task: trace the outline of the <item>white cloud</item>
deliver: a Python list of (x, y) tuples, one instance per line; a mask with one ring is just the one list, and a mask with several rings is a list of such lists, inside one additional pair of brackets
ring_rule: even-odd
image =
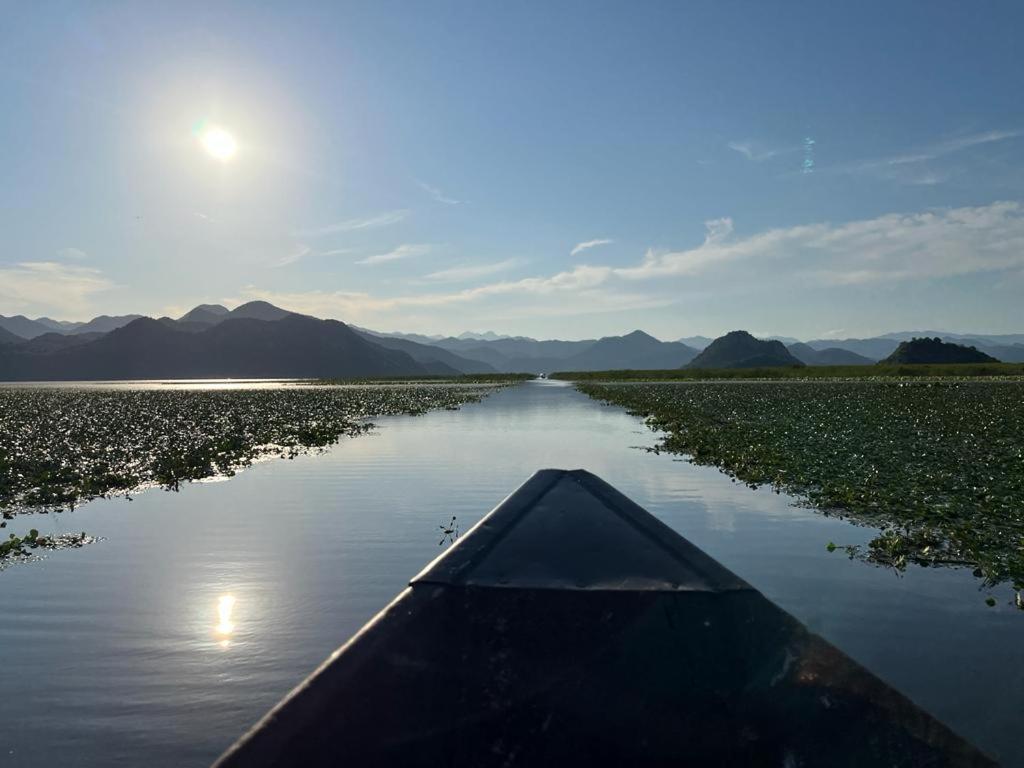
[(296, 231), (293, 235), (300, 238), (317, 237), (330, 234), (382, 227), (397, 223), (406, 218), (410, 211), (404, 210), (395, 210), (368, 217), (343, 221), (319, 227), (305, 229)]
[(367, 265), (372, 265), (421, 256), (431, 251), (432, 246), (425, 244), (403, 244), (388, 252), (369, 256), (355, 262), (356, 264)]
[[(728, 217), (707, 221), (704, 242), (690, 249), (663, 252), (649, 251), (637, 264), (619, 267), (581, 264), (551, 275), (493, 282), (456, 291), (382, 297), (363, 293), (316, 291), (285, 294), (248, 287), (244, 298), (262, 298), (298, 311), (355, 320), (403, 315), (416, 310), (442, 311), (485, 302), (489, 316), (515, 316), (593, 314), (670, 305), (678, 301), (684, 289), (697, 296), (711, 293), (764, 292), (782, 282), (790, 293), (798, 282), (802, 290), (855, 288), (879, 283), (892, 284), (907, 280), (925, 281), (985, 272), (1018, 271), (1024, 269), (1024, 205), (1017, 202), (1000, 202), (985, 206), (891, 214), (839, 224), (825, 222), (773, 229), (743, 237), (735, 235), (733, 220)], [(403, 257), (390, 253), (387, 260)]]
[(593, 240), (577, 243), (570, 252), (570, 256), (575, 256), (582, 252), (592, 248), (613, 243), (614, 241), (610, 239), (593, 239)]
[(469, 265), (437, 271), (426, 275), (424, 279), (442, 282), (462, 282), (476, 279), (511, 269), (519, 263), (517, 259), (508, 259), (501, 261), (487, 264)]
[(463, 201), (447, 196), (438, 188), (418, 180), (416, 182), (418, 186), (428, 193), (433, 200), (448, 205), (460, 205)]
[(49, 312), (64, 317), (79, 313), (85, 314), (92, 310), (92, 299), (94, 295), (113, 288), (114, 284), (96, 269), (54, 262), (22, 262), (8, 266), (0, 266), (0, 303), (11, 310)]
[(64, 259), (68, 259), (81, 260), (87, 258), (87, 253), (80, 249), (72, 247), (67, 247), (57, 251), (57, 256)]
[(987, 206), (938, 210), (912, 214), (893, 214), (836, 225), (822, 223), (770, 230), (744, 238), (733, 238), (731, 220), (708, 222), (708, 235), (702, 245), (689, 250), (659, 254), (649, 253), (639, 267), (615, 269), (615, 274), (635, 281), (677, 275), (692, 275), (739, 260), (773, 264), (772, 271), (784, 270), (784, 276), (806, 275), (824, 284), (853, 285), (882, 281), (941, 278), (1024, 266), (1024, 207), (1015, 202), (1000, 202)]

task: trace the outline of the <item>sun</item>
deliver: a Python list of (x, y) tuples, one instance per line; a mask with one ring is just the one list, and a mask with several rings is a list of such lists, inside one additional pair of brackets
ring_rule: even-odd
[(229, 132), (223, 128), (211, 126), (202, 131), (199, 136), (200, 143), (203, 148), (210, 156), (219, 161), (226, 162), (233, 158), (238, 148), (237, 142)]

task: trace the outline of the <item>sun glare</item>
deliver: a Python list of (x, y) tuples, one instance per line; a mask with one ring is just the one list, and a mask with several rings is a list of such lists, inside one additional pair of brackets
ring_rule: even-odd
[(219, 622), (216, 628), (217, 634), (222, 636), (226, 642), (228, 636), (234, 631), (234, 625), (231, 620), (233, 610), (235, 603), (235, 598), (230, 595), (222, 595), (218, 601), (218, 614)]
[(207, 153), (215, 159), (225, 162), (231, 159), (237, 153), (237, 144), (233, 136), (224, 129), (217, 127), (209, 127), (200, 134), (200, 143)]

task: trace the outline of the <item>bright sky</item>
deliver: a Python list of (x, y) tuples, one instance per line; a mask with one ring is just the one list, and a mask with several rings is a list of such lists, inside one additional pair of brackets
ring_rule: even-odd
[(266, 299), (288, 308), (386, 330), (450, 333), (469, 329), (565, 338), (594, 337), (642, 328), (664, 339), (740, 328), (805, 338), (927, 328), (983, 332), (1024, 332), (1024, 46), (1021, 2), (621, 2), (312, 2), (36, 3), (0, 0), (0, 233), (0, 313), (82, 319), (101, 313), (179, 314), (197, 303)]

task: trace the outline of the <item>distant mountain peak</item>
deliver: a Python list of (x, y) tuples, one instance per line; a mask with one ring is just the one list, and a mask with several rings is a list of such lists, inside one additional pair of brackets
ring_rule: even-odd
[(247, 318), (268, 321), (274, 321), (279, 320), (295, 313), (280, 308), (268, 302), (261, 300), (256, 300), (242, 304), (229, 312), (229, 316), (233, 318)]
[(176, 319), (185, 322), (200, 322), (219, 319), (222, 319), (230, 314), (230, 310), (219, 304), (199, 304), (188, 312)]
[(901, 342), (894, 352), (888, 357), (882, 360), (880, 364), (943, 364), (988, 363), (1000, 362), (998, 359), (980, 351), (973, 346), (945, 342), (939, 337), (923, 337)]
[(765, 367), (799, 367), (805, 364), (790, 353), (782, 342), (775, 340), (759, 340), (745, 330), (736, 330), (716, 339), (689, 363), (689, 368), (742, 368)]
[(641, 330), (637, 329), (623, 336), (622, 338), (633, 340), (649, 340), (658, 341), (656, 338)]

